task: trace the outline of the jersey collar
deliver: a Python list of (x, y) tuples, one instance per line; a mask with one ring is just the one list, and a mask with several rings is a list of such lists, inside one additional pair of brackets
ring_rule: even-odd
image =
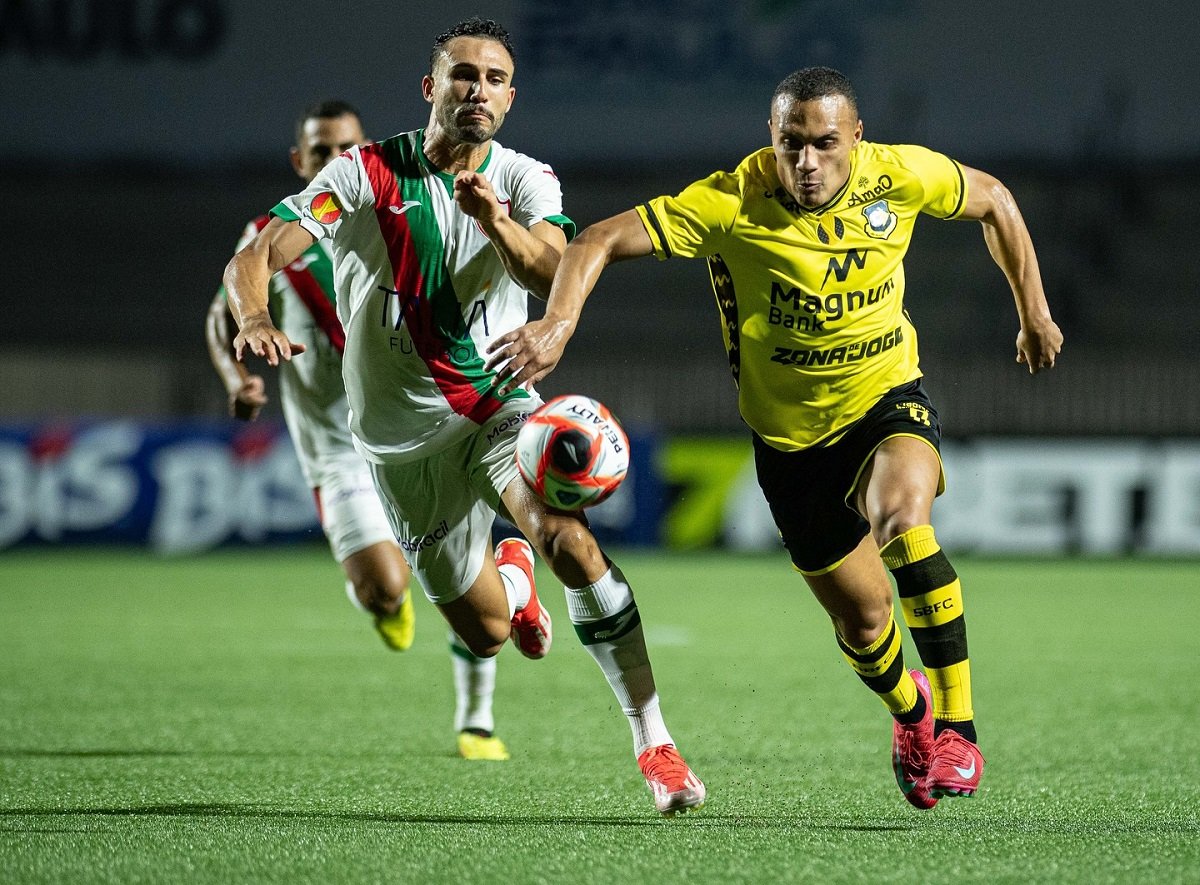
[[(433, 174), (441, 180), (446, 187), (448, 192), (452, 194), (455, 175), (441, 170), (436, 167), (424, 152), (424, 143), (426, 131), (423, 127), (417, 131), (419, 148), (418, 154), (425, 167)], [(496, 144), (492, 141), (489, 145), (489, 150), (483, 161), (475, 171), (483, 173), (488, 167)]]

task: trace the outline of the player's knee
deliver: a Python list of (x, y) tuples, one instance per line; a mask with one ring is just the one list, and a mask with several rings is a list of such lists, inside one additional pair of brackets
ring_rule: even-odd
[(358, 576), (351, 582), (354, 594), (361, 606), (373, 615), (382, 616), (394, 614), (398, 609), (408, 590), (408, 574), (400, 569), (388, 569), (381, 572), (373, 571)]
[(890, 626), (892, 618), (890, 599), (886, 604), (882, 603), (862, 606), (856, 611), (844, 614), (835, 620), (836, 629), (846, 643), (856, 649), (866, 649), (873, 645)]
[(486, 659), (495, 657), (503, 647), (503, 642), (498, 643), (494, 642), (482, 642), (474, 643), (464, 641), (469, 651), (474, 657), (481, 659)]
[(543, 520), (538, 527), (538, 536), (531, 540), (553, 572), (569, 586), (582, 586), (589, 582), (585, 576), (603, 568), (604, 558), (597, 542), (585, 523), (578, 518), (553, 515)]
[(923, 508), (910, 504), (901, 503), (896, 506), (883, 511), (872, 520), (872, 532), (877, 545), (881, 549), (897, 537), (918, 526), (929, 524), (930, 516)]
[(350, 582), (350, 587), (354, 597), (360, 607), (369, 613), (378, 616), (389, 614), (386, 597), (381, 586), (377, 582), (363, 578)]
[(480, 658), (491, 658), (496, 656), (503, 647), (509, 636), (508, 631), (489, 630), (487, 625), (480, 624), (478, 630), (464, 631), (457, 631), (459, 638), (473, 656)]

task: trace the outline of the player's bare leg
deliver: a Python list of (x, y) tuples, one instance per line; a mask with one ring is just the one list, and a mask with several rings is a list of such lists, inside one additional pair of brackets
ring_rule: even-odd
[[(401, 651), (411, 647), (414, 636), (414, 619), (410, 570), (399, 548), (391, 542), (382, 542), (351, 554), (342, 564), (348, 579), (347, 588), (357, 606), (374, 616), (376, 628), (389, 647)], [(509, 755), (504, 743), (494, 735), (494, 720), (492, 710), (496, 665), (495, 660), (473, 656), (463, 642), (450, 632), (449, 649), (456, 692), (455, 730), (459, 755), (472, 760), (507, 760)]]
[(404, 651), (411, 647), (415, 630), (415, 618), (409, 587), (411, 575), (408, 565), (397, 545), (391, 542), (379, 542), (351, 554), (341, 563), (348, 580), (348, 589), (359, 606), (374, 616), (376, 628), (387, 645), (395, 650)]
[(932, 800), (949, 795), (972, 795), (978, 787), (984, 760), (977, 747), (970, 690), (970, 672), (961, 586), (956, 572), (937, 543), (931, 523), (932, 505), (941, 480), (941, 462), (933, 447), (922, 439), (898, 435), (883, 441), (864, 471), (856, 498), (859, 509), (868, 519), (885, 564), (895, 577), (905, 619), (924, 664), (931, 689), (934, 741), (926, 786)]
[(901, 635), (894, 619), (891, 586), (873, 538), (868, 534), (845, 560), (829, 573), (805, 576), (806, 581), (833, 621), (839, 646), (846, 660), (866, 686), (877, 694), (893, 717), (892, 765), (901, 792), (912, 805), (925, 810), (937, 803), (925, 785), (933, 753), (933, 719), (923, 675), (904, 668)]
[(875, 642), (891, 622), (892, 608), (892, 588), (879, 557), (879, 552), (871, 536), (863, 537), (857, 548), (836, 568), (824, 574), (804, 576), (812, 592), (829, 615), (840, 637), (853, 647), (864, 648)]
[(856, 494), (856, 507), (869, 521), (876, 545), (881, 549), (901, 534), (917, 526), (929, 524), (941, 476), (941, 461), (931, 445), (920, 438), (896, 436), (883, 441), (864, 469)]
[(564, 585), (569, 615), (582, 643), (602, 670), (632, 729), (635, 756), (660, 812), (669, 816), (702, 806), (706, 796), (705, 787), (682, 759), (664, 722), (637, 606), (631, 589), (620, 569), (605, 557), (581, 513), (553, 510), (539, 500), (519, 478), (507, 487), (501, 498), (511, 520), (519, 527)]
[(497, 654), (511, 635), (514, 616), (525, 609), (531, 600), (532, 586), (530, 582), (503, 578), (493, 553), (489, 551), (485, 557), (480, 573), (462, 596), (438, 606), (451, 628), (475, 657), (490, 658)]

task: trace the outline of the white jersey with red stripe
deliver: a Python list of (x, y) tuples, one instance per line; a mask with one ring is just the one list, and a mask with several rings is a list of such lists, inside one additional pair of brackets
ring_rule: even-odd
[[(348, 415), (349, 408), (342, 376), (342, 349), (344, 337), (335, 313), (333, 294), (333, 269), (329, 244), (319, 240), (287, 267), (274, 274), (269, 285), (270, 309), (274, 323), (291, 341), (305, 345), (306, 352), (289, 361), (280, 361), (279, 372), (282, 409), (306, 482), (313, 488), (330, 485), (333, 474), (344, 469), (342, 465), (347, 454), (357, 458), (349, 428)], [(237, 247), (240, 251), (270, 219), (263, 215), (247, 225)]]
[[(350, 426), (361, 453), (377, 463), (397, 463), (421, 457), (457, 442), (486, 422), (506, 401), (530, 399), (521, 389), (500, 397), (494, 391), (494, 373), (484, 369), (487, 346), (494, 338), (526, 322), (528, 293), (508, 275), (500, 258), (476, 220), (462, 212), (453, 199), (453, 176), (435, 169), (422, 151), (423, 129), (350, 150), (326, 167), (304, 191), (281, 202), (271, 214), (297, 222), (315, 237), (332, 242), (338, 314), (346, 335), (343, 375), (350, 405)], [(543, 220), (559, 225), (572, 235), (574, 224), (562, 214), (561, 188), (550, 167), (494, 142), (480, 170), (514, 220), (528, 228)]]

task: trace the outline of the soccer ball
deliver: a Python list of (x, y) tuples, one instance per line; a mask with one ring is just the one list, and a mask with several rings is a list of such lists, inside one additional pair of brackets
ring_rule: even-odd
[(629, 444), (626, 434), (609, 410), (596, 400), (580, 395), (566, 395), (551, 399), (531, 414), (519, 431), (516, 443), (516, 458), (519, 471), (526, 483), (543, 501), (557, 509), (576, 510), (597, 504), (609, 497), (625, 477), (629, 466)]

